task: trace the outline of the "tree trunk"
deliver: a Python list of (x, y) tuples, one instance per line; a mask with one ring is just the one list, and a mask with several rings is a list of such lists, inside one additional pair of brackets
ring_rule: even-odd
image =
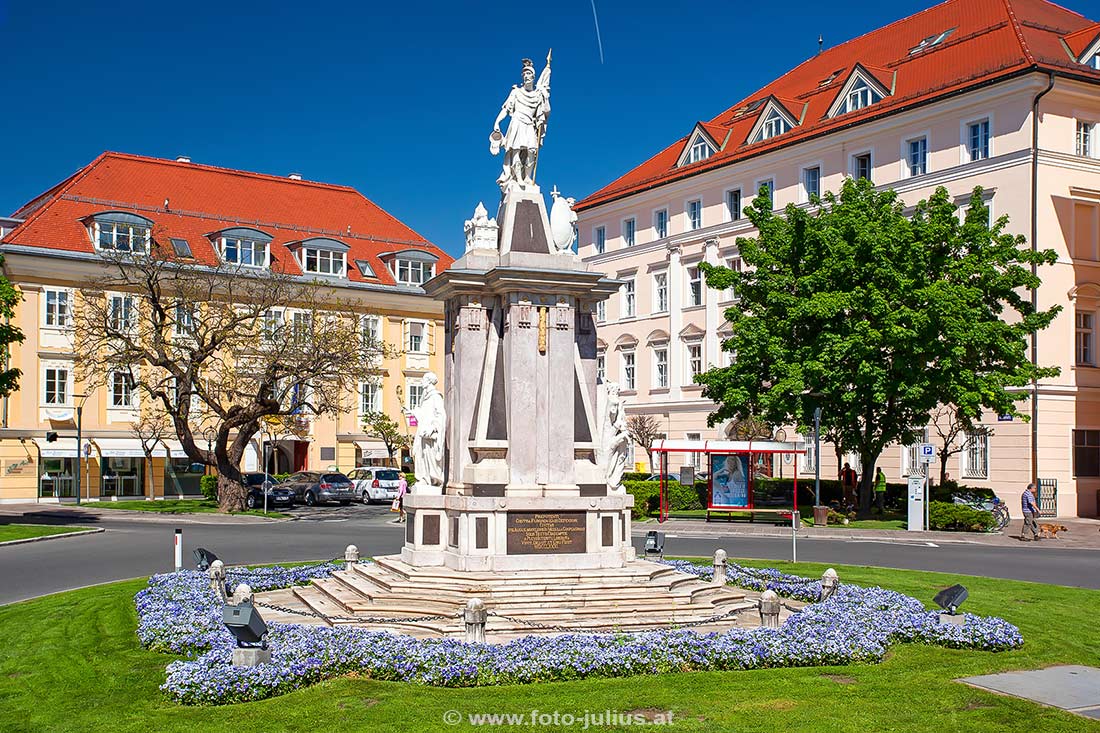
[(223, 512), (243, 511), (246, 507), (246, 490), (242, 482), (242, 476), (239, 466), (240, 455), (235, 462), (225, 451), (216, 450), (215, 454), (218, 483), (217, 487), (219, 510)]
[(858, 497), (858, 505), (860, 510), (865, 512), (870, 509), (874, 496), (874, 483), (876, 471), (876, 466), (879, 455), (869, 456), (864, 457), (861, 453), (862, 463), (862, 474), (860, 477)]

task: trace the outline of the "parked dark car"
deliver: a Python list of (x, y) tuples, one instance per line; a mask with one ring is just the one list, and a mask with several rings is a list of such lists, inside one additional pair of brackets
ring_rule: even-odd
[(334, 501), (346, 506), (356, 499), (354, 485), (346, 475), (338, 472), (323, 472), (305, 471), (292, 474), (276, 487), (291, 490), (295, 501), (311, 506)]
[(265, 507), (264, 494), (266, 490), (268, 508), (293, 506), (294, 500), (294, 492), (281, 486), (276, 486), (270, 475), (260, 472), (250, 472), (243, 474), (243, 482), (247, 490), (246, 503), (249, 509), (261, 509)]

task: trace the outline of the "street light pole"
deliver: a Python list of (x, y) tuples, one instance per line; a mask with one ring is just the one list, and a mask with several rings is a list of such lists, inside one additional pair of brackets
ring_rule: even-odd
[(76, 494), (76, 502), (79, 507), (81, 500), (81, 487), (82, 453), (82, 413), (83, 403), (78, 403), (76, 407), (76, 450), (77, 454), (76, 467), (76, 478), (75, 482)]
[(814, 450), (815, 462), (815, 507), (821, 505), (820, 496), (820, 425), (822, 409), (819, 405), (814, 412), (814, 436), (815, 446)]

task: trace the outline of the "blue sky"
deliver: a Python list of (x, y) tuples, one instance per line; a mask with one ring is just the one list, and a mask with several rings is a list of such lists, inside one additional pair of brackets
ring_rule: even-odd
[(196, 162), (282, 175), (298, 171), (308, 179), (354, 186), (450, 253), (462, 248), (462, 224), (480, 199), (493, 211), (500, 195), (494, 183), (501, 161), (488, 154), (487, 138), (500, 105), (519, 76), (521, 57), (534, 58), (540, 71), (547, 48), (553, 47), (552, 114), (537, 178), (546, 193), (553, 186), (579, 199), (690, 131), (695, 120), (709, 118), (816, 52), (819, 32), (831, 46), (926, 7), (929, 0), (744, 3), (687, 4), (596, 0), (604, 57), (601, 63), (590, 0), (566, 0), (556, 3), (366, 2), (354, 3), (136, 2), (88, 3), (0, 0), (0, 212), (7, 214), (108, 149), (162, 157), (187, 154)]

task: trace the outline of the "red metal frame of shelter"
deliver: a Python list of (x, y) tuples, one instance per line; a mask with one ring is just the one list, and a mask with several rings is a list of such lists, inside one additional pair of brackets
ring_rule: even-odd
[[(660, 473), (660, 484), (658, 521), (662, 523), (667, 520), (669, 513), (669, 502), (666, 487), (667, 482), (669, 453), (703, 454), (707, 456), (708, 478), (708, 522), (710, 511), (724, 512), (745, 511), (749, 512), (776, 511), (772, 509), (759, 509), (754, 507), (753, 485), (754, 481), (753, 470), (748, 472), (748, 484), (747, 489), (748, 501), (746, 507), (728, 506), (714, 507), (712, 503), (713, 489), (713, 474), (709, 469), (711, 464), (709, 459), (710, 455), (748, 455), (750, 467), (753, 456), (761, 454), (778, 455), (797, 455), (806, 453), (806, 449), (792, 448), (774, 448), (781, 443), (773, 441), (763, 441), (763, 445), (753, 448), (753, 441), (720, 441), (716, 440), (690, 441), (692, 444), (701, 442), (702, 447), (684, 447), (689, 441), (673, 441), (662, 439), (653, 442), (652, 451), (659, 455)], [(798, 511), (798, 464), (795, 460), (793, 480), (793, 506), (788, 514)], [(746, 444), (744, 448), (729, 448), (731, 443)]]

